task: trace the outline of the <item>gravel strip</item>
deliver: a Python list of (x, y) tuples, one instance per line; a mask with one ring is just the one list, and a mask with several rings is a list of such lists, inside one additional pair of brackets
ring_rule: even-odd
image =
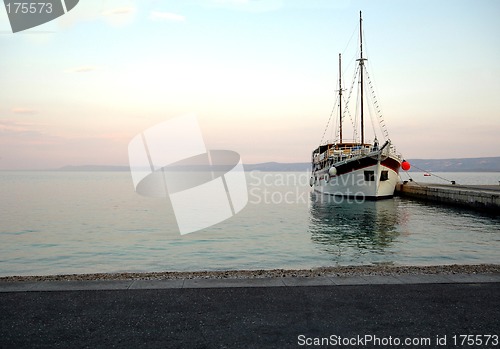
[(264, 278), (297, 277), (338, 276), (390, 275), (454, 274), (471, 274), (500, 273), (500, 265), (494, 264), (483, 264), (479, 265), (452, 265), (430, 266), (344, 266), (291, 270), (287, 269), (255, 270), (213, 271), (175, 272), (168, 272), (106, 273), (82, 274), (53, 275), (41, 276), (12, 276), (0, 277), (0, 282), (39, 281), (69, 281), (110, 280), (154, 280), (177, 279), (243, 279)]

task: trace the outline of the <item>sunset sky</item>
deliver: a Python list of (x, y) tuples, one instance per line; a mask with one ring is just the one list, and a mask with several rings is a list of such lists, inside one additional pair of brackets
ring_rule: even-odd
[[(128, 165), (127, 144), (136, 134), (164, 120), (189, 113), (197, 114), (208, 149), (227, 149), (240, 152), (244, 163), (276, 162), (308, 162), (312, 151), (319, 143), (333, 106), (338, 78), (338, 53), (343, 51), (357, 29), (359, 12), (363, 11), (365, 42), (370, 71), (392, 141), (406, 158), (447, 158), (500, 156), (500, 2), (495, 0), (412, 1), (248, 0), (133, 1), (123, 0), (82, 0), (73, 10), (52, 22), (18, 33), (12, 34), (4, 6), (0, 7), (0, 169), (46, 169), (69, 165)], [(350, 79), (354, 71), (347, 61), (352, 58), (347, 53), (345, 78)]]

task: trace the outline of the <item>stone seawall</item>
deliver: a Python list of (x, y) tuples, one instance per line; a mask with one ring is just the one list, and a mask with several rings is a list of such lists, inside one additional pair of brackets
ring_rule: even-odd
[(482, 186), (476, 185), (472, 186), (452, 185), (428, 184), (421, 184), (412, 182), (397, 183), (396, 190), (396, 195), (415, 198), (417, 199), (459, 206), (463, 206), (476, 209), (483, 210), (493, 213), (500, 214), (500, 186)]

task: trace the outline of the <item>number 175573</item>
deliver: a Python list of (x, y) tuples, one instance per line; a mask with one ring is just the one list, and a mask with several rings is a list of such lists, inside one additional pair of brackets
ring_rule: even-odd
[(460, 346), (499, 346), (499, 335), (469, 335), (456, 335), (452, 336), (453, 341), (455, 346), (459, 345)]
[(12, 3), (6, 3), (7, 13), (25, 14), (46, 13), (52, 13), (53, 9), (52, 7), (52, 3), (37, 2), (37, 3), (32, 2), (28, 3), (22, 2), (16, 2)]

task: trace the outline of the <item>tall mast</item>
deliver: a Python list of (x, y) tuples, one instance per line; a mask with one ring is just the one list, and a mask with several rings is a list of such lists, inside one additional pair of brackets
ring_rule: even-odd
[(342, 98), (342, 86), (341, 73), (342, 75), (341, 66), (341, 55), (339, 52), (339, 121), (340, 129), (339, 127), (340, 135), (340, 143), (342, 143)]
[(361, 123), (361, 144), (364, 144), (364, 110), (363, 106), (364, 100), (363, 93), (364, 85), (363, 81), (364, 61), (366, 60), (363, 56), (362, 32), (362, 14), (360, 10), (360, 59), (358, 59), (360, 68), (360, 96), (361, 102), (360, 107), (361, 115), (360, 113)]

